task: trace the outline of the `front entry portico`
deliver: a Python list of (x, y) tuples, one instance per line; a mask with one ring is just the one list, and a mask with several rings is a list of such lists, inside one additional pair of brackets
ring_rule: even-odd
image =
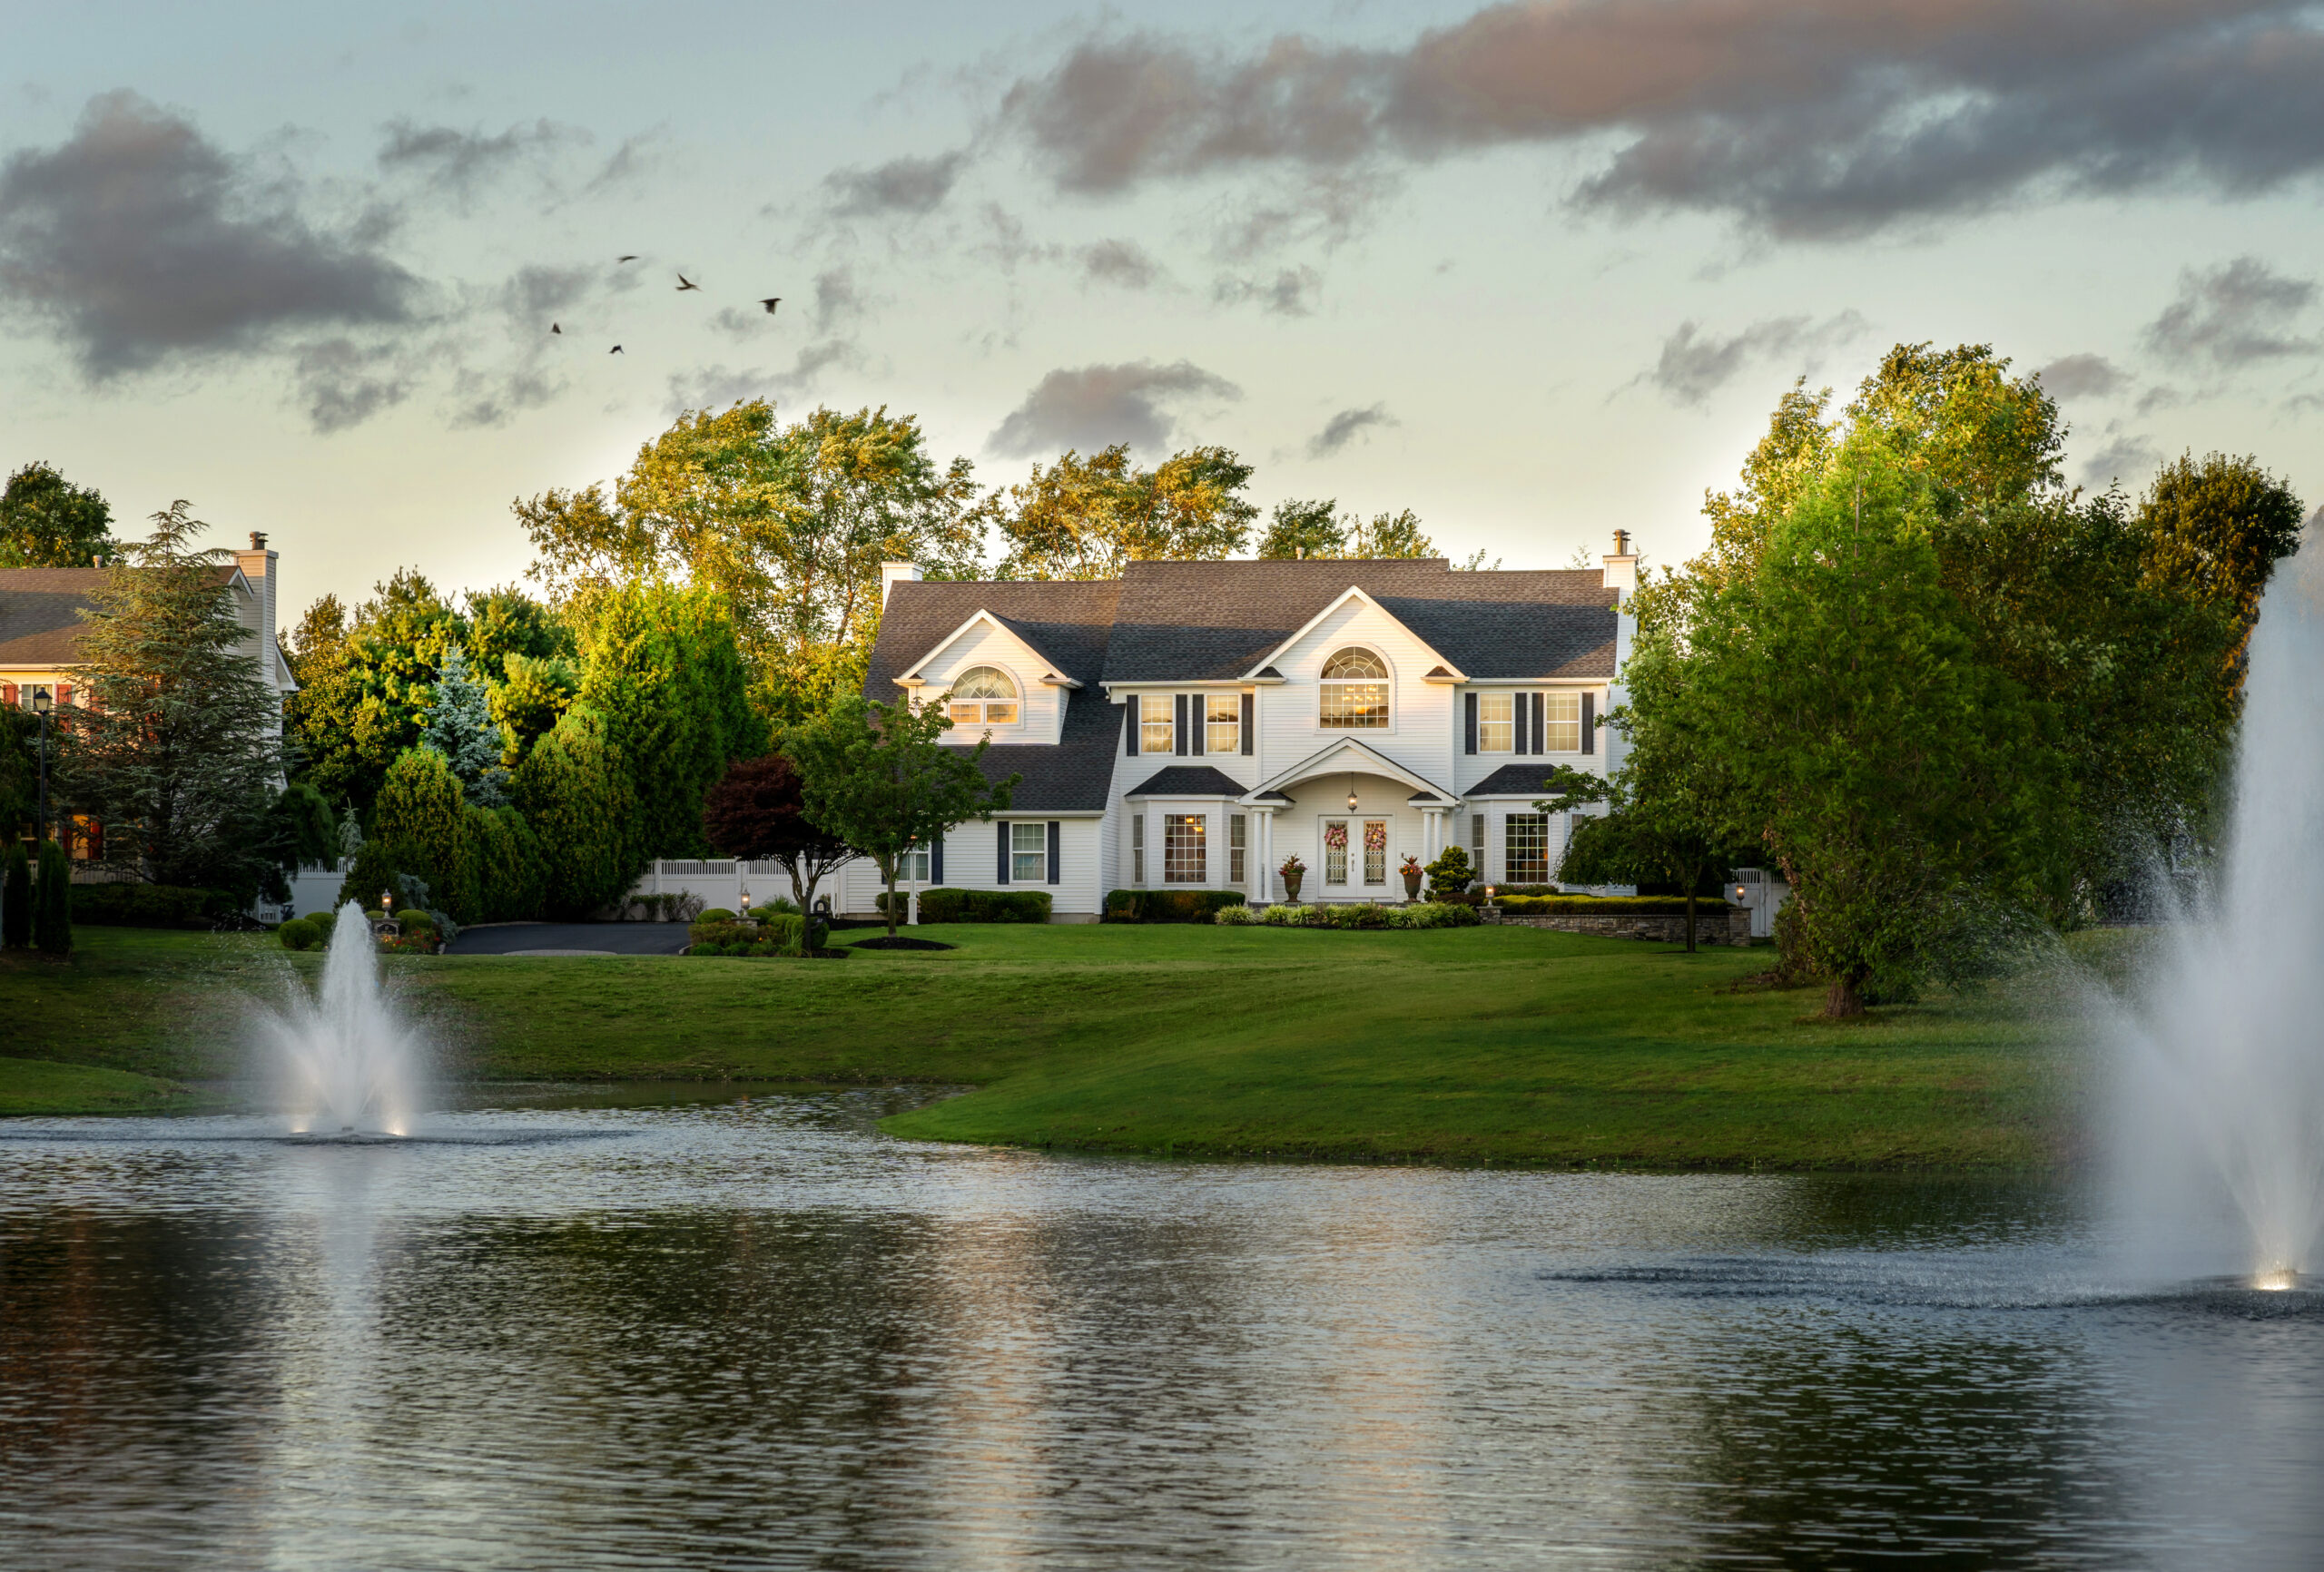
[(1404, 899), (1401, 865), (1408, 853), (1424, 864), (1439, 852), (1444, 812), (1457, 803), (1449, 792), (1358, 742), (1348, 740), (1335, 743), (1244, 796), (1242, 802), (1255, 811), (1262, 858), (1250, 889), (1256, 903), (1283, 899), (1280, 865), (1295, 853), (1305, 866), (1300, 899), (1309, 901), (1383, 901)]

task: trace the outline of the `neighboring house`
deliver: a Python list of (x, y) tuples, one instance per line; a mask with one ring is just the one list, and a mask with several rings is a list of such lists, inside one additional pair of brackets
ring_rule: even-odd
[[(1236, 889), (1256, 903), (1283, 898), (1277, 867), (1295, 853), (1305, 865), (1303, 900), (1403, 899), (1399, 865), (1408, 853), (1425, 865), (1456, 840), (1492, 883), (1547, 883), (1562, 852), (1571, 816), (1535, 811), (1547, 770), (1561, 763), (1607, 772), (1618, 738), (1600, 728), (1635, 627), (1626, 608), (1638, 562), (1620, 533), (1601, 570), (1460, 572), (1443, 560), (1135, 562), (1120, 580), (1092, 582), (922, 582), (913, 564), (887, 565), (882, 621), (865, 679), (870, 697), (948, 704), (961, 744), (990, 734), (989, 776), (1021, 775), (1010, 809), (995, 821), (963, 824), (909, 860), (901, 886), (1047, 889), (1060, 919), (1092, 920), (1112, 888)], [(879, 875), (865, 862), (842, 874), (842, 910), (872, 911)]]
[[(0, 570), (0, 702), (29, 706), (36, 691), (46, 689), (59, 706), (75, 703), (77, 652), (85, 610), (94, 611), (108, 570), (102, 568), (33, 568)], [(277, 637), (278, 553), (266, 546), (263, 534), (252, 533), (250, 550), (234, 552), (232, 562), (217, 568), (222, 589), (231, 596), (235, 615), (247, 631), (241, 652), (260, 661), (260, 674), (285, 696), (297, 688)], [(101, 830), (78, 820), (72, 838), (74, 856), (84, 860), (102, 853)]]

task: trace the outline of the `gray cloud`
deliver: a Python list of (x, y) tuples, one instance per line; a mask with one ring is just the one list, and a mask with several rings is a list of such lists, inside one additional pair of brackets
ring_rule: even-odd
[(1350, 48), (1285, 34), (1244, 54), (1205, 50), (1150, 34), (1095, 37), (1072, 47), (1054, 68), (1005, 90), (999, 116), (1064, 191), (1109, 193), (1150, 182), (1237, 171), (1363, 172), (1512, 144), (1573, 144), (1601, 160), (1574, 192), (1581, 203), (1615, 209), (1718, 211), (1778, 236), (1846, 236), (1912, 217), (1965, 211), (2052, 192), (2109, 192), (2185, 184), (2234, 195), (2265, 190), (2324, 165), (2324, 28), (2299, 0), (2152, 0), (2136, 5), (1994, 5), (1979, 0), (1668, 0), (1652, 5), (1577, 1), (1492, 5), (1393, 49)]
[[(48, 322), (94, 379), (147, 369), (176, 358), (264, 349), (285, 329), (391, 327), (409, 323), (419, 281), (379, 249), (380, 224), (340, 234), (319, 227), (299, 211), (299, 192), (279, 181), (262, 182), (239, 168), (188, 123), (129, 93), (93, 98), (70, 140), (54, 148), (18, 151), (0, 165), (0, 301)], [(327, 398), (318, 408), (378, 408), (384, 393)]]
[(1375, 404), (1367, 408), (1344, 409), (1333, 416), (1319, 433), (1306, 444), (1306, 454), (1312, 459), (1319, 459), (1336, 454), (1359, 435), (1371, 428), (1401, 424), (1386, 411), (1385, 404)]
[(564, 392), (567, 384), (563, 378), (551, 376), (534, 365), (494, 374), (463, 372), (456, 380), (454, 391), (456, 401), (449, 422), (456, 428), (501, 427), (523, 410), (547, 406)]
[(842, 169), (826, 177), (824, 184), (832, 198), (832, 211), (841, 216), (921, 216), (936, 210), (949, 195), (968, 161), (965, 152), (954, 152), (929, 158), (901, 157), (870, 169)]
[(1162, 277), (1159, 264), (1135, 241), (1108, 238), (1080, 248), (1075, 254), (1084, 280), (1139, 290), (1152, 287)]
[(2292, 330), (2297, 318), (2314, 301), (2316, 283), (2275, 273), (2256, 258), (2247, 255), (2205, 271), (2184, 270), (2176, 297), (2143, 332), (2148, 348), (2172, 361), (2205, 363), (2226, 371), (2258, 360), (2315, 353), (2320, 347), (2315, 339), (2296, 337)]
[(1219, 304), (1256, 303), (1267, 313), (1288, 316), (1305, 316), (1312, 314), (1316, 295), (1320, 292), (1321, 276), (1314, 268), (1305, 266), (1281, 270), (1270, 278), (1240, 278), (1225, 275), (1214, 282), (1213, 300)]
[(496, 135), (444, 126), (421, 126), (405, 118), (389, 123), (378, 161), (383, 171), (414, 172), (434, 186), (465, 199), (502, 172), (522, 163), (539, 161), (566, 146), (587, 142), (587, 133), (540, 119), (529, 126), (514, 125)]
[(1005, 457), (1021, 457), (1066, 449), (1094, 450), (1119, 442), (1152, 451), (1167, 446), (1177, 422), (1162, 406), (1186, 398), (1240, 398), (1242, 390), (1234, 384), (1184, 359), (1165, 367), (1148, 361), (1057, 369), (1048, 374), (990, 437), (988, 448)]
[(755, 368), (735, 370), (720, 364), (671, 375), (668, 380), (670, 395), (665, 409), (673, 418), (688, 410), (722, 411), (737, 403), (757, 398), (771, 398), (774, 390), (775, 374)]
[(2084, 352), (2063, 357), (2040, 368), (2035, 374), (2045, 390), (2054, 398), (2068, 399), (2111, 395), (2127, 385), (2131, 378), (2101, 355)]
[(296, 351), (292, 363), (294, 387), (314, 429), (325, 435), (360, 424), (374, 415), (402, 401), (411, 390), (413, 376), (391, 349), (375, 344), (362, 344), (342, 336), (305, 344)]
[(816, 276), (813, 302), (809, 314), (812, 332), (826, 338), (863, 319), (868, 304), (855, 283), (852, 270), (842, 267), (829, 270)]
[(1864, 332), (1864, 319), (1853, 310), (1846, 310), (1818, 325), (1804, 315), (1760, 320), (1725, 339), (1704, 334), (1697, 321), (1686, 320), (1663, 343), (1656, 365), (1637, 378), (1651, 385), (1674, 405), (1700, 407), (1753, 360), (1801, 351), (1813, 356)]
[(2151, 440), (2142, 435), (2125, 434), (2115, 435), (2083, 465), (2083, 483), (2093, 486), (2110, 486), (2127, 477), (2134, 480), (2153, 471), (2161, 463), (2161, 454)]

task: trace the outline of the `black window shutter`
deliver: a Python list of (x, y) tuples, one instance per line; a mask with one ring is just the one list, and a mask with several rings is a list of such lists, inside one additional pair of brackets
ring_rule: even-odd
[(1532, 722), (1533, 752), (1537, 754), (1547, 753), (1545, 719), (1545, 695), (1536, 692), (1531, 697), (1531, 704)]
[(1192, 756), (1202, 756), (1206, 751), (1207, 710), (1209, 700), (1208, 693), (1187, 694), (1190, 740), (1189, 752)]
[(1048, 821), (1047, 833), (1047, 882), (1053, 885), (1060, 883), (1061, 834), (1061, 821)]
[(1581, 752), (1585, 754), (1594, 754), (1595, 707), (1594, 693), (1583, 692), (1581, 701)]
[(1188, 695), (1179, 693), (1174, 696), (1174, 753), (1178, 756), (1187, 756), (1189, 747), (1187, 721)]
[(931, 882), (940, 886), (944, 878), (943, 858), (944, 850), (944, 835), (940, 831), (933, 840), (931, 848)]
[(1528, 745), (1530, 712), (1526, 694), (1520, 693), (1512, 695), (1512, 710), (1513, 725), (1512, 752), (1520, 757), (1534, 751)]
[(1010, 882), (1011, 825), (1009, 821), (996, 821), (998, 835), (998, 860), (997, 879), (1000, 884), (1005, 885)]
[(1472, 756), (1478, 752), (1478, 695), (1472, 692), (1465, 695), (1464, 712), (1465, 717), (1465, 752)]
[(1126, 755), (1135, 757), (1141, 750), (1141, 714), (1139, 695), (1132, 694), (1127, 700)]
[(1254, 731), (1255, 722), (1255, 694), (1245, 692), (1240, 697), (1240, 752), (1247, 757), (1255, 752)]

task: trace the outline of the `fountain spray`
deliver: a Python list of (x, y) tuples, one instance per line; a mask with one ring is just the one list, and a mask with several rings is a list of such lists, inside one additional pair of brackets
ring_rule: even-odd
[(419, 1107), (423, 1060), (419, 1038), (381, 989), (374, 938), (359, 906), (350, 900), (338, 913), (318, 992), (311, 997), (296, 987), (283, 1011), (262, 1017), (262, 1038), (281, 1087), (282, 1106), (296, 1134), (360, 1135), (410, 1135)]

